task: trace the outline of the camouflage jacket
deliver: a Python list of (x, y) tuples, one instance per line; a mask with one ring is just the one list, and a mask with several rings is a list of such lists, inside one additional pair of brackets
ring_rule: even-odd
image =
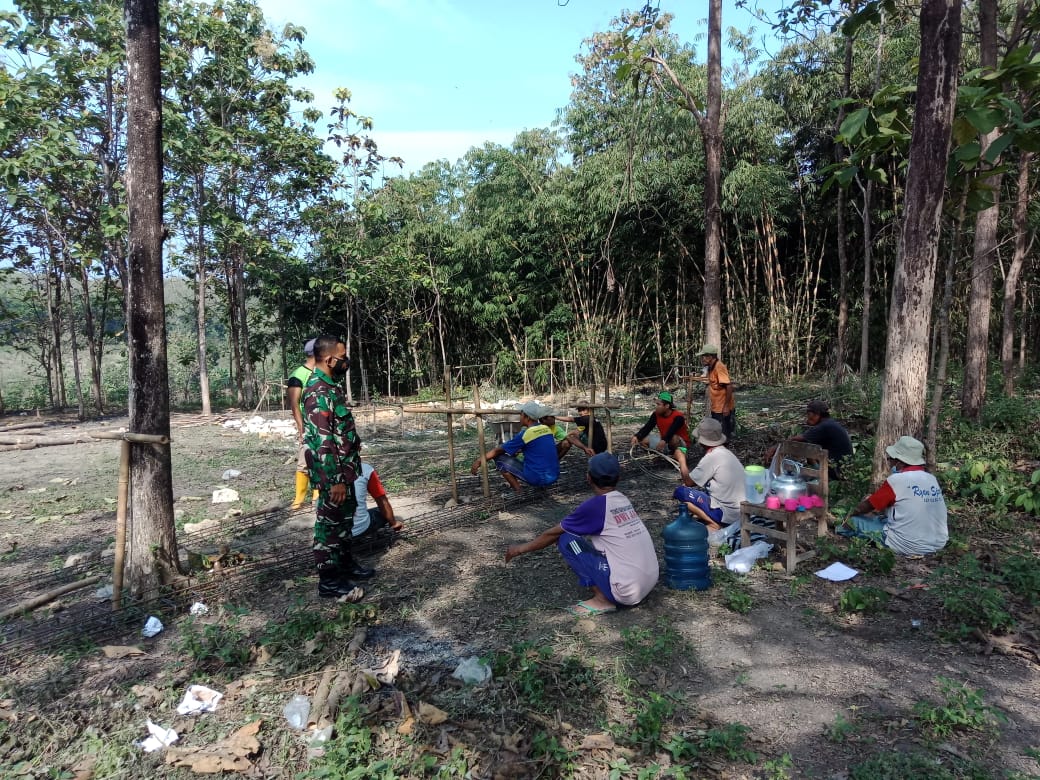
[(359, 439), (351, 411), (347, 407), (343, 389), (332, 381), (321, 369), (316, 368), (307, 382), (302, 397), (305, 427), (304, 441), (308, 449), (307, 457), (312, 485), (325, 493), (335, 484), (346, 484), (349, 495), (353, 493), (353, 484), (360, 471)]

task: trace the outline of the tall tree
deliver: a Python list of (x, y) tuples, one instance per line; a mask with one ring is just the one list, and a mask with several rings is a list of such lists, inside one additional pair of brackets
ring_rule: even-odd
[[(129, 424), (132, 433), (169, 436), (169, 394), (162, 258), (163, 228), (161, 83), (158, 0), (125, 0), (124, 9), (127, 40), (127, 90), (128, 108), (127, 165), (127, 201), (129, 213), (129, 259), (127, 301), (129, 345)], [(131, 552), (128, 579), (133, 596), (141, 598), (153, 595), (159, 585), (171, 580), (178, 570), (173, 512), (172, 469), (169, 446), (155, 444), (133, 445), (130, 472), (132, 520), (130, 540)]]
[(957, 89), (961, 47), (961, 0), (923, 0), (920, 11), (920, 56), (906, 190), (907, 209), (904, 214), (889, 313), (884, 384), (874, 457), (873, 481), (880, 482), (885, 474), (885, 448), (901, 435), (922, 436), (927, 385), (929, 336), (943, 199)]
[[(989, 351), (989, 337), (994, 267), (996, 263), (998, 237), (1000, 173), (984, 174), (990, 204), (976, 213), (970, 289), (968, 309), (971, 313), (967, 323), (967, 336), (961, 404), (961, 412), (966, 418), (978, 420), (985, 402)], [(991, 72), (997, 68), (997, 0), (979, 0), (980, 65), (984, 73)], [(988, 131), (980, 134), (980, 155), (984, 158), (988, 157), (987, 152), (1001, 134), (999, 127), (991, 127)], [(994, 159), (990, 167), (998, 164)]]
[[(721, 33), (722, 22), (721, 0), (708, 0), (708, 43), (706, 67), (707, 76), (706, 91), (703, 101), (688, 88), (665, 59), (652, 49), (646, 54), (646, 59), (658, 67), (679, 94), (683, 105), (694, 117), (700, 131), (705, 157), (704, 204), (704, 226), (705, 232), (703, 290), (703, 322), (705, 342), (718, 345), (722, 343), (721, 280), (722, 233), (722, 209), (721, 204), (723, 129)], [(652, 26), (656, 19), (656, 11), (648, 3), (642, 12)], [(660, 80), (656, 69), (653, 74)]]

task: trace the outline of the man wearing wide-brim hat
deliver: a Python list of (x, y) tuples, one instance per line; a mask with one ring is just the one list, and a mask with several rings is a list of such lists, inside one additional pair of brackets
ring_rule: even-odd
[(687, 471), (685, 455), (680, 456), (680, 470), (684, 484), (675, 490), (673, 497), (686, 503), (691, 513), (705, 524), (710, 531), (718, 530), (722, 525), (729, 525), (740, 520), (740, 503), (746, 499), (746, 484), (744, 468), (735, 455), (726, 446), (726, 437), (723, 433), (721, 423), (713, 418), (704, 418), (694, 431), (694, 437), (704, 449), (704, 454), (692, 472)]
[(936, 478), (925, 469), (924, 445), (914, 437), (903, 436), (885, 450), (893, 472), (875, 493), (865, 498), (854, 508), (853, 513), (837, 530), (842, 535), (868, 537), (902, 555), (926, 555), (942, 549), (948, 541), (947, 508), (943, 494)]
[(535, 486), (552, 485), (559, 478), (559, 463), (553, 431), (538, 421), (552, 412), (533, 399), (520, 406), (520, 418), (523, 429), (511, 439), (493, 448), (483, 455), (477, 457), (471, 465), (471, 474), (477, 474), (482, 461), (494, 461), (498, 470), (515, 493), (521, 492), (520, 480)]
[(705, 375), (698, 377), (693, 377), (694, 381), (706, 382), (711, 416), (721, 423), (723, 432), (728, 440), (732, 440), (735, 429), (735, 401), (733, 387), (727, 367), (719, 358), (720, 351), (718, 346), (713, 344), (705, 344), (697, 354), (707, 371)]

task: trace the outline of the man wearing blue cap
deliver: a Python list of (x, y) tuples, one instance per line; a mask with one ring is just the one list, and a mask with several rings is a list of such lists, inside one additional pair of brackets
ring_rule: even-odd
[(568, 607), (567, 611), (577, 616), (588, 617), (616, 611), (618, 605), (635, 605), (642, 601), (658, 581), (659, 566), (651, 535), (627, 497), (615, 488), (621, 473), (616, 455), (601, 452), (588, 460), (587, 480), (595, 495), (585, 501), (558, 524), (527, 543), (511, 545), (504, 554), (507, 563), (519, 555), (556, 545), (583, 587), (592, 587), (593, 597)]
[(498, 470), (515, 493), (521, 493), (520, 481), (537, 486), (547, 486), (555, 483), (559, 477), (559, 459), (557, 454), (555, 437), (549, 427), (539, 421), (552, 411), (532, 399), (520, 407), (520, 419), (523, 429), (511, 439), (497, 446), (474, 460), (471, 466), (471, 474), (477, 474), (482, 461), (494, 461)]
[(307, 463), (305, 457), (307, 448), (304, 442), (304, 424), (302, 398), (304, 387), (310, 378), (315, 366), (314, 347), (316, 339), (312, 338), (304, 344), (305, 361), (292, 372), (287, 382), (287, 401), (297, 428), (297, 438), (298, 454), (295, 481), (295, 497), (290, 509), (300, 509), (306, 500), (310, 485)]

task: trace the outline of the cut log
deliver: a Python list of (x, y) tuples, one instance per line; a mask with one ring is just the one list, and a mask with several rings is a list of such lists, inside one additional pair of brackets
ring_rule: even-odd
[(68, 593), (99, 582), (103, 576), (98, 575), (61, 586), (24, 601), (0, 612), (0, 620), (31, 611)]

